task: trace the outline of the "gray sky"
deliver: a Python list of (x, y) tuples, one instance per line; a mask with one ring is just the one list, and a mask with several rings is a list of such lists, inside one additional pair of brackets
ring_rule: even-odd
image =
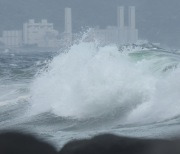
[(126, 8), (130, 5), (135, 5), (137, 14), (136, 16), (137, 20), (137, 27), (139, 31), (140, 38), (144, 38), (154, 42), (159, 42), (165, 45), (172, 47), (180, 48), (180, 0), (0, 0), (0, 31), (4, 30), (15, 29), (22, 29), (22, 23), (26, 21), (31, 18), (39, 20), (44, 18), (51, 22), (55, 23), (55, 28), (61, 32), (64, 30), (64, 7), (71, 7), (73, 12), (73, 31), (76, 32), (80, 30), (82, 26), (88, 26), (92, 27), (98, 25), (103, 28), (109, 25), (116, 25), (116, 9), (118, 5), (124, 5)]

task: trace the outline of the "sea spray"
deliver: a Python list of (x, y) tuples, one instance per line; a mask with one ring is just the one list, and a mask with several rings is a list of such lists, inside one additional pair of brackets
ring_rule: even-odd
[(97, 117), (113, 111), (114, 109), (123, 107), (127, 112), (145, 101), (149, 99), (149, 95), (154, 84), (153, 76), (147, 75), (136, 63), (132, 62), (128, 56), (119, 52), (116, 46), (97, 47), (92, 43), (83, 43), (72, 46), (69, 52), (61, 54), (55, 58), (49, 65), (49, 71), (43, 73), (36, 78), (32, 86), (32, 103), (33, 111), (41, 112), (50, 111), (60, 116), (66, 117), (81, 118)]
[(149, 101), (140, 105), (131, 112), (126, 120), (126, 123), (134, 123), (138, 122), (139, 123), (143, 123), (160, 122), (174, 119), (180, 116), (180, 82), (178, 82), (180, 74), (180, 69), (178, 68), (166, 76), (160, 77), (156, 84), (153, 95)]
[[(49, 111), (58, 116), (66, 118), (80, 119), (95, 118), (110, 116), (118, 116), (119, 120), (116, 122), (125, 123), (147, 123), (164, 120), (179, 115), (179, 92), (180, 82), (177, 83), (177, 77), (179, 74), (179, 68), (172, 69), (169, 71), (162, 71), (168, 66), (174, 65), (174, 61), (171, 62), (165, 54), (160, 53), (157, 51), (143, 51), (126, 54), (126, 49), (121, 53), (115, 45), (100, 47), (95, 43), (81, 42), (72, 46), (69, 51), (56, 56), (48, 66), (48, 70), (44, 71), (35, 78), (31, 86), (31, 102), (32, 106), (31, 111), (32, 114), (38, 114)], [(166, 111), (170, 108), (170, 112)]]

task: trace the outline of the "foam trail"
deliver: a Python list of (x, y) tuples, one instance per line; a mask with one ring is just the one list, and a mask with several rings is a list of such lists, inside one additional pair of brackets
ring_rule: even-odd
[[(116, 46), (97, 47), (94, 43), (89, 43), (81, 42), (72, 46), (69, 52), (61, 54), (53, 59), (53, 60), (49, 65), (48, 71), (45, 71), (36, 77), (31, 87), (31, 98), (32, 108), (31, 112), (34, 114), (50, 111), (59, 116), (66, 117), (76, 118), (80, 119), (98, 117), (108, 114), (114, 115), (116, 111), (122, 112), (123, 110), (125, 116), (123, 118), (125, 123), (130, 123), (143, 121), (146, 122), (161, 120), (165, 118), (170, 118), (173, 116), (179, 115), (179, 107), (177, 108), (180, 89), (179, 90), (180, 85), (177, 82), (177, 76), (179, 76), (179, 69), (165, 73), (161, 72), (152, 72), (159, 66), (155, 66), (160, 59), (154, 56), (153, 59), (147, 59), (135, 60), (127, 54), (123, 54), (119, 52)], [(170, 110), (165, 117), (158, 112), (167, 113), (162, 111), (168, 109), (171, 104)], [(159, 68), (164, 68), (165, 63), (168, 59), (164, 58), (162, 59), (163, 65)], [(172, 110), (177, 109), (175, 112)]]
[(129, 115), (126, 120), (127, 120), (126, 123), (128, 122), (129, 123), (139, 122), (143, 123), (152, 122), (159, 122), (165, 120), (171, 119), (177, 116), (180, 116), (180, 82), (178, 82), (180, 74), (180, 69), (178, 69), (174, 71), (169, 75), (165, 77), (161, 77), (156, 84), (154, 91), (154, 93), (149, 101), (143, 103), (133, 110)]

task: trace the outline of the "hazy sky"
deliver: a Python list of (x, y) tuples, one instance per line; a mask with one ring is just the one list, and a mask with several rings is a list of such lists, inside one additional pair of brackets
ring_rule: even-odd
[(39, 20), (44, 18), (51, 22), (55, 23), (55, 28), (61, 32), (64, 30), (64, 7), (71, 7), (73, 14), (73, 31), (76, 32), (80, 30), (82, 26), (88, 26), (92, 27), (98, 25), (103, 28), (109, 25), (116, 25), (116, 9), (118, 5), (124, 5), (126, 8), (130, 5), (135, 5), (136, 7), (137, 27), (139, 31), (140, 38), (144, 38), (154, 42), (160, 42), (165, 45), (172, 47), (180, 47), (180, 0), (0, 0), (0, 31), (4, 30), (15, 29), (22, 29), (22, 23), (27, 21), (29, 18), (33, 18)]

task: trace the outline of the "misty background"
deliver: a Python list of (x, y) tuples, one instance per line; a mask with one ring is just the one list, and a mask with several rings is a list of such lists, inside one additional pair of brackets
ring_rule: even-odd
[(164, 46), (175, 48), (180, 48), (180, 0), (0, 0), (0, 35), (2, 35), (2, 30), (22, 29), (22, 24), (32, 18), (38, 21), (42, 19), (46, 19), (50, 22), (54, 23), (54, 28), (63, 33), (64, 29), (64, 7), (72, 7), (73, 27), (73, 32), (75, 33), (81, 31), (83, 27), (89, 27), (100, 26), (102, 29), (109, 25), (117, 25), (117, 6), (121, 5), (125, 6), (126, 16), (126, 26), (127, 24), (127, 16), (128, 6), (132, 5), (136, 6), (136, 26), (139, 30), (139, 39), (147, 39), (152, 42), (160, 42)]

